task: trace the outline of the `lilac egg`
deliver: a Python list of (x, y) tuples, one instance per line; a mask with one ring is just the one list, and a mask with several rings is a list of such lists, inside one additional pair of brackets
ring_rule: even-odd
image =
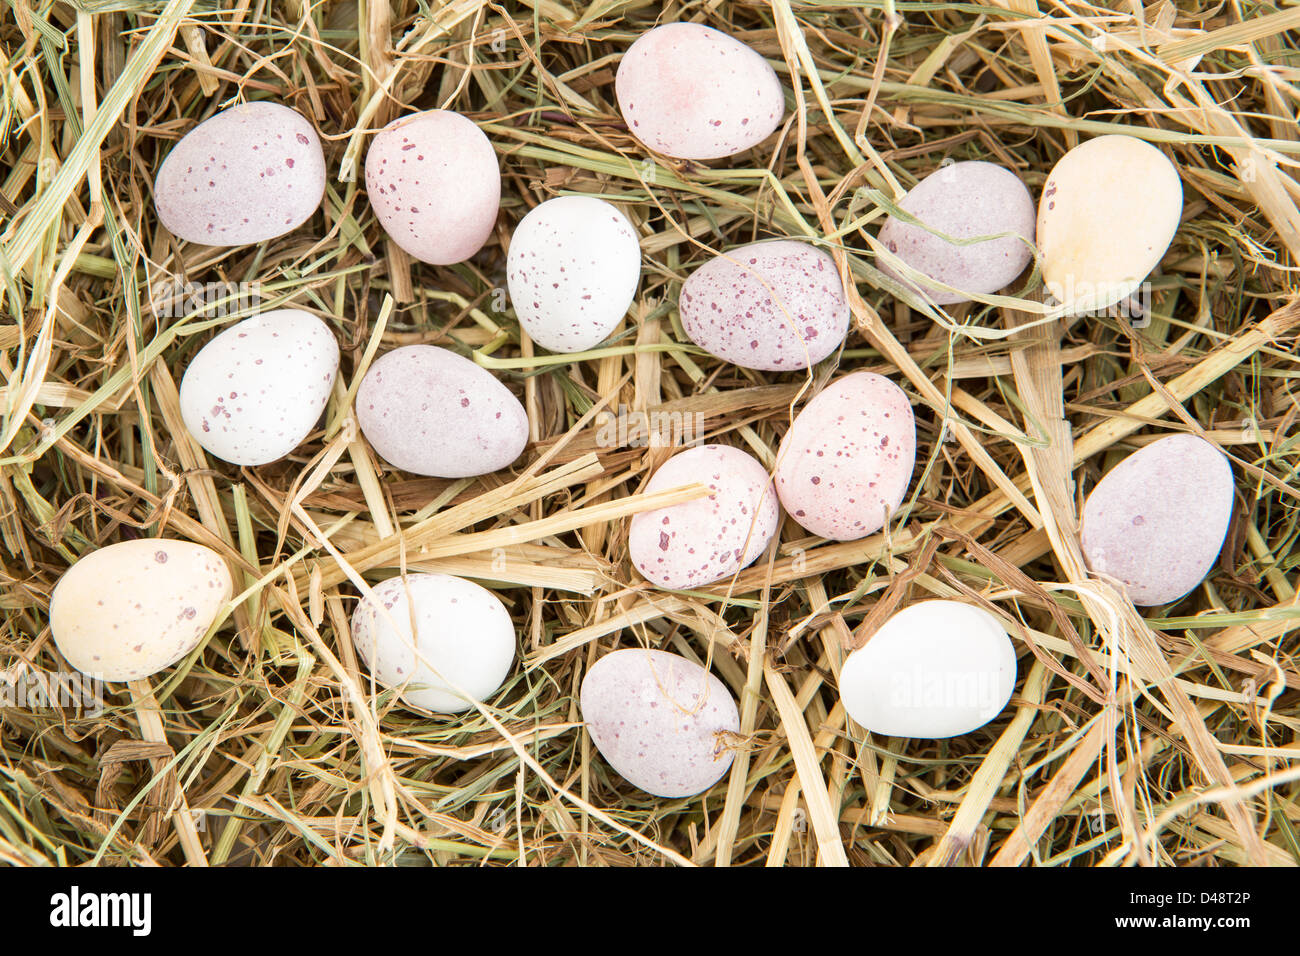
[(812, 399), (798, 415), (779, 446), (775, 480), (779, 500), (796, 522), (812, 533), (833, 540), (856, 540), (880, 529), (902, 502), (910, 483), (915, 460), (916, 437), (913, 414), (905, 392), (888, 379), (872, 372), (857, 372), (837, 380)]
[(616, 76), (616, 93), (624, 119), (633, 135), (651, 149), (675, 158), (706, 160), (734, 155), (758, 145), (776, 129), (785, 113), (782, 86), (773, 68), (753, 49), (721, 31), (695, 23), (670, 23), (644, 32), (622, 57)]
[(588, 672), (580, 689), (580, 708), (594, 745), (613, 769), (637, 787), (658, 797), (679, 798), (704, 792), (725, 775), (734, 758), (727, 736), (739, 734), (739, 717), (735, 701), (725, 685), (702, 667), (673, 653), (635, 648), (615, 651), (599, 659)]
[(379, 455), (393, 466), (421, 475), (449, 478), (483, 475), (509, 466), (522, 454), (528, 438), (528, 420), (523, 406), (505, 386), (484, 369), (445, 348), (413, 344), (393, 350), (373, 362), (356, 394), (356, 412), (360, 429)]
[[(994, 294), (1011, 284), (1032, 260), (1035, 231), (1035, 207), (1030, 193), (1019, 177), (1003, 167), (991, 163), (971, 161), (947, 164), (921, 181), (899, 203), (900, 208), (936, 232), (957, 240), (1010, 233), (1002, 238), (958, 246), (919, 225), (908, 224), (890, 215), (879, 232), (879, 241), (911, 268), (962, 292), (954, 293), (929, 286), (925, 290), (931, 300), (942, 306), (970, 300), (970, 294)], [(885, 274), (910, 286), (887, 262), (880, 260), (877, 265)]]
[(715, 257), (693, 272), (682, 285), (679, 304), (683, 327), (693, 342), (719, 358), (745, 368), (773, 371), (801, 370), (826, 358), (837, 349), (848, 331), (850, 311), (838, 270), (832, 257), (808, 243), (790, 240), (773, 240), (746, 245)]
[(644, 492), (651, 493), (697, 483), (708, 484), (712, 495), (666, 508), (635, 514), (630, 522), (628, 550), (633, 563), (645, 578), (664, 588), (677, 589), (703, 586), (730, 576), (757, 560), (779, 528), (779, 511), (776, 495), (766, 469), (753, 457), (734, 447), (715, 444), (683, 450), (664, 463), (646, 484)]
[(1177, 601), (1197, 586), (1211, 570), (1222, 547), (1231, 518), (1234, 498), (1234, 481), (1228, 460), (1216, 447), (1194, 435), (1170, 435), (1134, 453), (1110, 470), (1087, 497), (1082, 514), (1081, 544), (1086, 561), (1091, 571), (1119, 580), (1136, 606), (1153, 606)]
[(320, 141), (312, 124), (297, 111), (276, 103), (260, 101), (230, 107), (199, 124), (177, 143), (160, 166), (154, 180), (154, 198), (159, 219), (168, 230), (183, 240), (215, 246), (250, 245), (274, 238), (301, 226), (318, 209), (325, 190), (325, 163)]
[(408, 254), (426, 263), (446, 265), (469, 259), (486, 243), (496, 223), (501, 187), (497, 156), (489, 140), (471, 120), (453, 111), (433, 110), (398, 118), (378, 133), (371, 144), (364, 164), (369, 201), (386, 233)]

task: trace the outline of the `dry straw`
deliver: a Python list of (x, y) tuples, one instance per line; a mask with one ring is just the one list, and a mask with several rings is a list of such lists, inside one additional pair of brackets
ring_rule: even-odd
[[(15, 0), (0, 21), (0, 604), (0, 680), (64, 668), (47, 629), (49, 591), (77, 555), (126, 536), (168, 534), (213, 546), (230, 561), (240, 595), (197, 652), (149, 682), (109, 687), (104, 710), (0, 707), (0, 863), (684, 865), (1295, 865), (1300, 862), (1300, 609), (1295, 592), (1300, 531), (1295, 342), (1300, 245), (1300, 14), (1292, 5), (955, 3), (484, 3), (33, 2)], [(1051, 316), (1028, 287), (939, 312), (878, 272), (874, 230), (904, 191), (946, 159), (989, 159), (1014, 169), (1036, 194), (1060, 154), (1089, 137), (1119, 130), (1151, 142), (1178, 164), (1187, 197), (1183, 225), (1153, 282), (1151, 322)], [(601, 413), (619, 408), (699, 421), (708, 439), (742, 446), (770, 467), (793, 414), (840, 369), (888, 373), (912, 398), (919, 422), (917, 475), (905, 509), (885, 532), (851, 544), (809, 539), (793, 522), (756, 565), (713, 587), (669, 594), (646, 586), (626, 558), (628, 516), (703, 491), (639, 492), (669, 449), (601, 439)], [(211, 459), (182, 428), (176, 384), (198, 345), (236, 315), (159, 316), (154, 294), (174, 280), (260, 283), (264, 306), (291, 304), (327, 318), (344, 348), (343, 374), (322, 427), (284, 463), (243, 471)], [(1140, 613), (1084, 567), (1077, 540), (1080, 499), (1121, 456), (1172, 430), (1204, 435), (1234, 459), (1238, 504), (1222, 558), (1209, 578), (1179, 606)], [(263, 97), (290, 103), (320, 128), (331, 173), (323, 209), (302, 229), (257, 248), (213, 250), (178, 243), (156, 221), (150, 176), (177, 138), (224, 105)], [(1003, 616), (1020, 654), (1020, 680), (1009, 708), (980, 731), (944, 742), (876, 738), (850, 723), (835, 690), (841, 661), (894, 607), (933, 595), (978, 602)], [(410, 712), (360, 668), (346, 625), (360, 590), (402, 569), (447, 571), (483, 580), (505, 600), (521, 635), (522, 663), (492, 703), (451, 721)], [(620, 122), (611, 86), (619, 55), (641, 29), (679, 19), (726, 27), (776, 65), (792, 106), (777, 136), (752, 153), (708, 166), (648, 156)], [(657, 646), (709, 664), (741, 702), (732, 772), (702, 799), (653, 800), (605, 766), (582, 729), (575, 693), (590, 662), (614, 646)], [(749, 372), (714, 360), (684, 338), (675, 305), (682, 279), (710, 255), (772, 234), (809, 238), (829, 250), (851, 290), (854, 328), (840, 354), (806, 377)], [(448, 482), (392, 473), (357, 433), (349, 407), (362, 373), (381, 351), (421, 341), (472, 355), (526, 402), (534, 439), (513, 471)], [(593, 192), (619, 204), (641, 231), (646, 267), (636, 308), (606, 346), (574, 359), (537, 355), (499, 295), (509, 228), (540, 200)], [(502, 224), (479, 257), (449, 269), (418, 265), (384, 238), (357, 180), (370, 133), (402, 111), (457, 108), (481, 123), (503, 160)]]

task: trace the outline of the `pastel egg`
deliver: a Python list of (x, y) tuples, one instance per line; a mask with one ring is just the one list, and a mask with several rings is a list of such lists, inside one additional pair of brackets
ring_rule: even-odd
[(625, 52), (616, 74), (616, 93), (622, 114), (631, 133), (652, 150), (675, 158), (703, 160), (732, 156), (758, 145), (776, 129), (785, 113), (782, 87), (772, 66), (752, 48), (721, 31), (695, 23), (670, 23), (644, 32)]
[(1082, 513), (1081, 543), (1087, 566), (1094, 572), (1118, 580), (1136, 606), (1153, 606), (1174, 602), (1192, 591), (1213, 568), (1226, 536), (1233, 509), (1234, 483), (1229, 461), (1217, 448), (1197, 436), (1183, 434), (1167, 436), (1130, 455), (1109, 471), (1088, 495)]
[(580, 688), (580, 709), (594, 745), (610, 766), (633, 785), (653, 795), (670, 798), (692, 796), (708, 789), (725, 775), (734, 758), (728, 737), (739, 733), (739, 716), (735, 701), (725, 685), (701, 666), (678, 655), (661, 651), (636, 648), (615, 651), (600, 658), (589, 670)]
[(591, 196), (564, 196), (545, 201), (530, 211), (520, 222), (511, 239), (507, 262), (507, 279), (510, 298), (522, 327), (536, 343), (554, 352), (575, 352), (592, 348), (606, 339), (631, 306), (640, 279), (641, 261), (638, 236), (627, 218), (612, 204)]
[(88, 553), (63, 573), (52, 593), (49, 612), (52, 637), (61, 654), (77, 671), (109, 681), (128, 681), (146, 678), (182, 659), (196, 648), (232, 595), (232, 580), (225, 561), (213, 550), (191, 542), (162, 538), (141, 538), (112, 544)]
[(377, 453), (394, 467), (422, 475), (455, 479), (486, 474), (511, 465), (523, 451), (528, 439), (528, 420), (523, 406), (502, 383), (472, 361), (433, 345), (403, 346), (380, 357), (371, 366), (357, 391), (356, 404), (358, 426)]
[(261, 465), (283, 458), (301, 444), (319, 420), (331, 393), (339, 367), (339, 347), (329, 327), (318, 318), (297, 308), (267, 311), (240, 322), (217, 335), (199, 351), (186, 369), (179, 392), (182, 415), (187, 429), (202, 447), (219, 459), (243, 466)]
[(850, 717), (869, 732), (893, 736), (934, 739), (969, 733), (994, 719), (1008, 704), (1016, 682), (1017, 668), (1015, 650), (1004, 627), (995, 616), (981, 608), (951, 600), (930, 600), (909, 606), (890, 617), (864, 646), (850, 654), (843, 663), (839, 683), (842, 702)]
[(461, 114), (444, 110), (430, 110), (396, 119), (374, 137), (366, 157), (366, 185), (370, 203), (386, 233), (408, 254), (426, 263), (445, 265), (470, 259), (487, 241), (496, 223), (501, 189), (499, 165), (492, 144), (476, 124)]
[(779, 446), (775, 482), (780, 502), (797, 523), (812, 533), (835, 541), (857, 540), (880, 529), (902, 502), (911, 480), (916, 448), (915, 423), (906, 394), (889, 379), (871, 372), (855, 372), (836, 381), (811, 400), (797, 416)]
[(850, 311), (840, 276), (832, 256), (807, 243), (787, 239), (748, 244), (713, 258), (691, 274), (682, 285), (679, 304), (683, 328), (693, 342), (719, 358), (742, 367), (770, 371), (800, 370), (825, 359), (839, 347), (848, 330)]
[(642, 575), (662, 588), (675, 589), (699, 587), (731, 576), (760, 558), (780, 526), (777, 498), (766, 469), (753, 457), (732, 446), (714, 444), (690, 448), (675, 455), (660, 467), (643, 488), (647, 494), (699, 483), (708, 485), (712, 492), (708, 497), (634, 515), (629, 526), (628, 555)]
[(1049, 173), (1038, 208), (1037, 239), (1042, 259), (1042, 275), (1049, 294), (1071, 314), (1104, 309), (1122, 301), (1138, 290), (1165, 254), (1177, 230), (1182, 213), (1183, 193), (1178, 171), (1160, 150), (1137, 138), (1124, 135), (1106, 135), (1087, 141), (1067, 152)]
[(473, 708), (465, 694), (482, 703), (500, 688), (516, 659), (515, 627), (504, 605), (493, 593), (471, 581), (444, 574), (421, 573), (391, 578), (375, 586), (356, 608), (351, 621), (352, 640), (359, 656), (381, 686), (401, 689), (400, 698), (411, 706), (439, 713), (459, 713)]
[(318, 209), (325, 190), (325, 163), (320, 141), (312, 124), (297, 111), (276, 103), (261, 101), (231, 107), (202, 122), (182, 138), (169, 153), (154, 177), (154, 200), (160, 222), (182, 240), (214, 246), (250, 245), (278, 237), (302, 225)]
[[(969, 161), (947, 164), (918, 183), (897, 205), (921, 224), (911, 224), (890, 215), (879, 232), (879, 242), (909, 267), (961, 292), (948, 292), (931, 285), (923, 289), (933, 302), (942, 306), (970, 300), (971, 294), (993, 294), (1013, 283), (1033, 258), (1036, 213), (1031, 195), (1019, 177), (1003, 167), (988, 162)], [(898, 273), (882, 258), (876, 262), (881, 271), (917, 291), (921, 291)], [(1002, 237), (965, 245), (954, 244), (936, 233), (959, 240), (1006, 234)]]

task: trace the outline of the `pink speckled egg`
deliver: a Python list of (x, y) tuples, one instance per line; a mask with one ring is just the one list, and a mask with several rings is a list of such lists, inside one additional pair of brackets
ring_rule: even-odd
[(580, 709), (594, 745), (614, 770), (637, 787), (655, 796), (679, 798), (704, 792), (725, 775), (734, 758), (728, 737), (739, 733), (739, 717), (735, 701), (724, 684), (699, 665), (673, 653), (636, 648), (613, 651), (595, 662), (584, 679), (580, 691)]
[(1235, 486), (1229, 461), (1217, 448), (1197, 436), (1182, 434), (1162, 438), (1129, 456), (1108, 472), (1087, 497), (1082, 514), (1081, 545), (1089, 569), (1119, 580), (1136, 606), (1153, 606), (1174, 602), (1189, 593), (1209, 574), (1223, 545), (1232, 513)]
[(217, 247), (252, 244), (275, 238), (303, 224), (318, 209), (325, 190), (325, 162), (319, 138), (312, 124), (297, 111), (276, 103), (261, 101), (230, 107), (199, 124), (177, 143), (163, 162), (154, 179), (155, 206), (161, 223), (178, 238)]
[(732, 156), (758, 145), (776, 129), (785, 113), (782, 87), (773, 68), (753, 49), (721, 31), (695, 23), (671, 23), (651, 29), (640, 36), (624, 54), (616, 75), (616, 93), (624, 120), (633, 134), (648, 147), (669, 157), (703, 160)]
[(856, 540), (881, 529), (903, 500), (910, 482), (915, 459), (916, 440), (913, 413), (905, 393), (889, 379), (871, 372), (857, 372), (838, 379), (811, 400), (798, 415), (779, 446), (775, 481), (779, 500), (796, 522), (812, 533), (833, 540)]
[(416, 259), (433, 264), (452, 264), (469, 258), (485, 244), (495, 226), (501, 191), (499, 165), (490, 141), (470, 119), (452, 111), (434, 110), (398, 118), (376, 134), (366, 157), (366, 185), (371, 205), (385, 231), (400, 247)]
[(595, 347), (605, 339), (627, 312), (635, 295), (641, 272), (640, 248), (636, 232), (625, 216), (611, 204), (592, 196), (564, 196), (540, 203), (521, 220), (511, 239), (507, 262), (507, 280), (511, 300), (522, 327), (535, 342), (554, 352), (577, 352)]
[(421, 344), (397, 348), (373, 362), (356, 394), (356, 410), (359, 427), (376, 452), (393, 466), (420, 475), (455, 478), (487, 474), (512, 464), (523, 451), (528, 439), (528, 420), (523, 406), (505, 386), (484, 369), (446, 349)]
[(845, 658), (838, 682), (843, 705), (854, 721), (873, 733), (904, 737), (936, 739), (966, 734), (993, 720), (1009, 703), (1018, 673), (1014, 646), (999, 619), (982, 608), (951, 600), (933, 600), (916, 603), (892, 615), (865, 644)]
[(479, 584), (446, 574), (420, 573), (391, 578), (375, 586), (354, 611), (351, 623), (352, 640), (359, 656), (382, 686), (401, 688), (400, 699), (413, 706), (438, 713), (459, 713), (473, 706), (456, 688), (481, 702), (500, 689), (516, 658), (516, 634), (512, 620), (499, 598)]
[[(909, 267), (962, 292), (948, 292), (932, 286), (924, 288), (931, 300), (942, 306), (970, 300), (970, 294), (993, 294), (1012, 283), (1032, 260), (1035, 231), (1035, 207), (1030, 193), (1019, 177), (1003, 167), (991, 163), (970, 161), (947, 164), (918, 183), (899, 203), (900, 208), (925, 225), (908, 224), (890, 215), (880, 230), (879, 241)], [(981, 236), (1010, 235), (967, 245), (954, 245), (925, 227), (954, 239), (966, 240)], [(883, 258), (877, 263), (882, 272), (910, 286)]]
[(646, 484), (644, 491), (650, 494), (696, 483), (707, 484), (713, 494), (670, 507), (636, 514), (630, 521), (628, 551), (633, 564), (649, 581), (668, 589), (699, 587), (730, 576), (757, 560), (779, 528), (779, 510), (776, 495), (766, 470), (755, 458), (732, 446), (713, 444), (683, 450), (664, 463)]
[(749, 244), (716, 256), (692, 273), (683, 284), (678, 302), (684, 330), (693, 342), (719, 358), (742, 367), (770, 371), (800, 370), (825, 359), (837, 349), (848, 331), (850, 312), (840, 276), (832, 256), (807, 243), (787, 239)]
[(224, 330), (202, 348), (187, 367), (180, 388), (180, 405), (185, 426), (202, 447), (221, 460), (244, 466), (262, 465), (285, 457), (305, 439), (319, 419), (331, 393), (339, 366), (339, 349), (333, 333), (321, 319), (295, 308), (263, 312)]
[(166, 538), (141, 538), (112, 544), (87, 554), (63, 573), (52, 594), (49, 613), (51, 632), (60, 653), (77, 671), (109, 681), (127, 681), (145, 678), (182, 659), (197, 647), (232, 594), (232, 580), (226, 564), (215, 551), (194, 543)]

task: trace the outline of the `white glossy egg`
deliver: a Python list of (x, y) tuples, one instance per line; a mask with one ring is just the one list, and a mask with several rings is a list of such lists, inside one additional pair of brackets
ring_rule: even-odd
[(952, 600), (929, 600), (908, 607), (892, 615), (868, 641), (844, 661), (839, 681), (842, 703), (852, 719), (872, 733), (904, 737), (943, 738), (969, 733), (995, 718), (1009, 702), (1016, 680), (1017, 667), (1014, 646), (1000, 621), (984, 609)]
[(351, 632), (356, 651), (381, 686), (401, 688), (400, 699), (418, 708), (439, 713), (465, 712), (473, 706), (467, 696), (482, 703), (492, 696), (505, 680), (517, 656), (514, 624), (502, 602), (490, 591), (473, 582), (449, 575), (420, 573), (391, 578), (375, 586), (353, 612)]

